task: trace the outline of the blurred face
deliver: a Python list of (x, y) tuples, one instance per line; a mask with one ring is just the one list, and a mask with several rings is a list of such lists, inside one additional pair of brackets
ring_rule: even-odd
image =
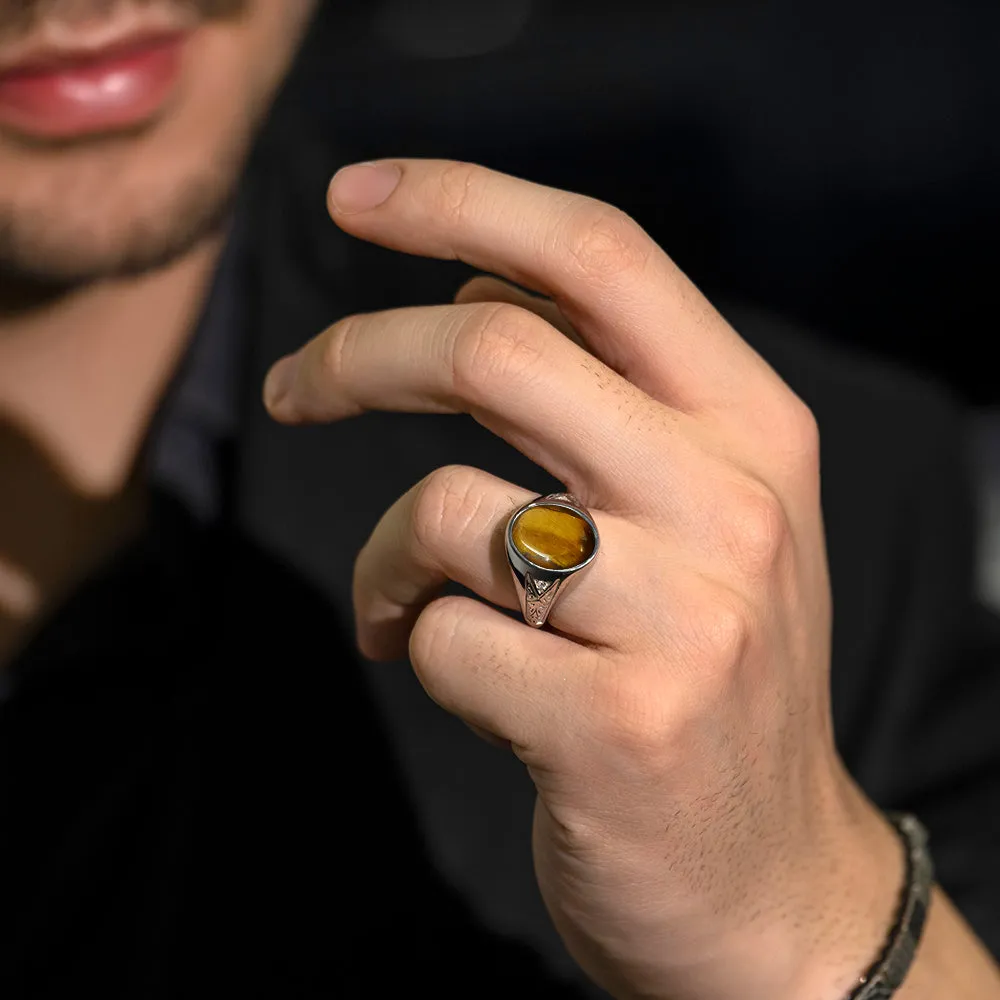
[(65, 285), (136, 273), (164, 264), (187, 250), (216, 227), (224, 214), (253, 134), (289, 64), (317, 0), (0, 0), (0, 280)]

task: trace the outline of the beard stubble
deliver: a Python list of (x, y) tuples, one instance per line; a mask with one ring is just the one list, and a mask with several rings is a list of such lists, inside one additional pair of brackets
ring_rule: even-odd
[[(159, 177), (147, 187), (141, 177), (123, 187), (113, 168), (102, 172), (98, 166), (105, 157), (109, 164), (127, 162), (131, 148), (140, 153), (143, 140), (159, 124), (155, 120), (133, 131), (48, 143), (0, 136), (0, 173), (5, 144), (37, 157), (39, 169), (31, 179), (32, 190), (0, 189), (0, 309), (14, 299), (61, 294), (94, 281), (138, 276), (163, 267), (181, 257), (218, 230), (226, 221), (249, 140), (243, 129), (226, 135), (227, 121), (220, 121), (220, 130), (206, 156), (174, 177)], [(118, 6), (150, 6), (154, 0), (0, 0), (0, 45), (34, 31), (42, 19), (57, 18), (66, 24), (101, 18)], [(247, 12), (251, 0), (172, 0), (171, 7), (194, 12), (205, 21), (240, 17)], [(53, 178), (61, 178), (62, 188), (45, 197), (44, 172), (50, 167)], [(66, 169), (78, 160), (83, 168), (77, 173)], [(162, 162), (152, 172), (164, 171)]]

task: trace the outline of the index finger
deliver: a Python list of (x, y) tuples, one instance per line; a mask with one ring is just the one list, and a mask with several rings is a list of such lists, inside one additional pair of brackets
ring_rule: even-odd
[(406, 253), (464, 261), (552, 297), (602, 360), (656, 398), (685, 411), (760, 400), (761, 389), (783, 385), (770, 367), (750, 348), (649, 235), (625, 213), (596, 199), (547, 187), (469, 163), (424, 159), (397, 159), (344, 167), (330, 181), (328, 204), (333, 221), (350, 234)]

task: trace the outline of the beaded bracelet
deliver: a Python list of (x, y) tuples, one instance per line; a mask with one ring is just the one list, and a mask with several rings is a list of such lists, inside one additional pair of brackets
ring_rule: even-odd
[(881, 952), (844, 1000), (884, 1000), (891, 997), (902, 983), (910, 967), (924, 927), (933, 879), (933, 866), (927, 845), (928, 839), (927, 831), (914, 815), (900, 812), (887, 812), (886, 816), (900, 835), (906, 847), (906, 874), (895, 919)]

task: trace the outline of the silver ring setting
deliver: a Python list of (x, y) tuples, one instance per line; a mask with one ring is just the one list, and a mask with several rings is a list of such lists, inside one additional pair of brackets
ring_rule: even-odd
[(592, 564), (598, 553), (600, 541), (596, 525), (590, 513), (576, 497), (567, 493), (554, 493), (538, 497), (515, 510), (508, 520), (505, 532), (506, 553), (524, 619), (530, 626), (539, 628), (544, 625), (553, 606), (579, 572)]

